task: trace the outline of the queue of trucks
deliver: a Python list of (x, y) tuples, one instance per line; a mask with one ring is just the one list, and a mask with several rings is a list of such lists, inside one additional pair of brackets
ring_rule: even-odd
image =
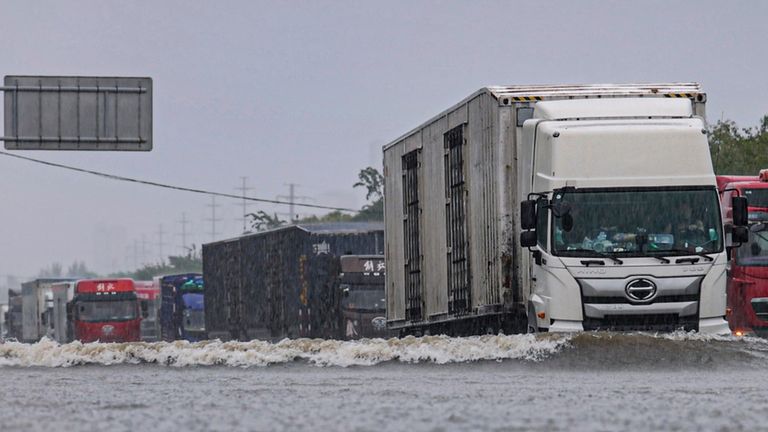
[(715, 176), (707, 139), (705, 117), (706, 95), (697, 83), (531, 86), (484, 87), (384, 147), (384, 223), (296, 224), (203, 245), (203, 273), (162, 276), (150, 282), (47, 280), (28, 282), (8, 301), (8, 334), (26, 342), (53, 335), (57, 341), (200, 340), (210, 338), (242, 340), (310, 337), (347, 339), (432, 334), (465, 335), (504, 332), (569, 332), (591, 330), (687, 330), (719, 334), (768, 335), (768, 169), (753, 176)]
[[(9, 291), (9, 311), (6, 315), (7, 330), (6, 337), (25, 342), (35, 342), (45, 337), (64, 344), (72, 341), (89, 342), (116, 342), (157, 341), (162, 338), (160, 312), (165, 306), (161, 300), (159, 280), (188, 275), (169, 275), (153, 281), (135, 281), (127, 278), (109, 279), (38, 279), (23, 283), (21, 292)], [(202, 283), (195, 288), (196, 295), (202, 295)], [(202, 303), (198, 300), (195, 312), (199, 313)], [(200, 331), (205, 329), (198, 323), (195, 329)], [(183, 305), (179, 313), (184, 315), (185, 309)], [(186, 338), (187, 334), (182, 332), (182, 337), (176, 339)]]

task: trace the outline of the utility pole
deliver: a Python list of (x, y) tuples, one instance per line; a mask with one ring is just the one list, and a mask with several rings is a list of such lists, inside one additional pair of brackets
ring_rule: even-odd
[[(240, 187), (234, 188), (241, 193), (242, 199), (242, 210), (241, 214), (242, 220), (242, 233), (248, 232), (247, 223), (247, 217), (246, 215), (248, 212), (247, 208), (249, 203), (246, 199), (247, 191), (254, 189), (247, 186), (247, 181), (248, 177), (241, 176), (240, 178), (242, 183)], [(240, 221), (240, 218), (236, 219)]]
[(138, 240), (134, 238), (133, 247), (133, 264), (134, 270), (138, 269), (139, 265), (138, 263), (139, 261), (139, 247)]
[(142, 234), (141, 239), (141, 264), (143, 265), (147, 264), (147, 242), (145, 234)]
[[(289, 224), (295, 223), (297, 216), (295, 212), (294, 206), (297, 201), (314, 200), (310, 197), (306, 196), (296, 196), (295, 191), (296, 187), (300, 185), (293, 183), (288, 183), (285, 185), (289, 186), (289, 194), (277, 196), (277, 200), (287, 200), (289, 203), (289, 213), (287, 214), (289, 217)], [(286, 213), (278, 213), (282, 215), (286, 215)]]
[(211, 217), (203, 220), (211, 222), (211, 232), (209, 233), (211, 236), (211, 241), (215, 241), (219, 233), (216, 230), (216, 223), (222, 219), (216, 217), (216, 209), (220, 206), (216, 202), (216, 196), (212, 194), (211, 199), (212, 199), (211, 203), (206, 206), (211, 208)]
[(181, 240), (181, 245), (182, 255), (186, 255), (188, 251), (187, 248), (187, 228), (186, 228), (189, 223), (188, 219), (186, 217), (186, 213), (182, 211), (182, 216), (180, 221), (177, 222), (181, 224), (181, 234), (180, 232)]
[(163, 231), (163, 226), (164, 225), (160, 224), (156, 233), (158, 237), (158, 241), (157, 245), (159, 254), (160, 262), (163, 263), (165, 262), (165, 258), (163, 254), (163, 246), (164, 248), (165, 244), (163, 241), (163, 237), (165, 233), (164, 229)]

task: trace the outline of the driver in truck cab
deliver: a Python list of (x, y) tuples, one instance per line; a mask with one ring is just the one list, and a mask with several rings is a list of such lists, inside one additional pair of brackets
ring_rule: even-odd
[(673, 224), (667, 225), (665, 231), (674, 235), (674, 249), (700, 252), (705, 245), (710, 242), (710, 238), (705, 230), (702, 218), (698, 217), (694, 217), (694, 212), (690, 203), (684, 201), (680, 204), (677, 214), (679, 217), (677, 222)]

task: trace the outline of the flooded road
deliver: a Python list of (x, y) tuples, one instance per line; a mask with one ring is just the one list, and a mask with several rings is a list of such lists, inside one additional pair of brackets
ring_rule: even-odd
[(431, 431), (466, 430), (724, 430), (762, 429), (766, 423), (764, 407), (768, 405), (767, 342), (756, 339), (738, 339), (681, 335), (604, 334), (569, 336), (489, 336), (470, 338), (431, 337), (351, 342), (296, 340), (272, 344), (261, 342), (236, 343), (72, 344), (61, 346), (49, 342), (27, 345), (12, 343), (0, 344), (0, 430), (327, 430), (372, 431), (409, 429)]

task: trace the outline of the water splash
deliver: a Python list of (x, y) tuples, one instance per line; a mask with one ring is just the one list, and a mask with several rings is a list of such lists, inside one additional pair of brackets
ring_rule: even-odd
[(433, 336), (347, 341), (308, 339), (288, 339), (275, 343), (261, 341), (235, 342), (208, 341), (193, 343), (184, 341), (148, 343), (118, 343), (108, 344), (75, 342), (61, 345), (48, 339), (32, 344), (9, 342), (0, 345), (0, 366), (45, 367), (64, 367), (89, 364), (104, 365), (150, 363), (177, 367), (222, 365), (240, 367), (264, 366), (302, 361), (319, 366), (370, 366), (385, 362), (449, 364), (487, 360), (507, 360), (540, 361), (568, 346), (569, 337), (562, 335), (489, 335), (476, 337), (454, 338), (443, 336)]
[(756, 338), (741, 338), (681, 332), (667, 333), (628, 333), (587, 332), (578, 334), (496, 335), (455, 338), (444, 336), (433, 336), (347, 341), (311, 339), (286, 339), (276, 343), (261, 341), (239, 342), (206, 341), (193, 343), (184, 341), (147, 343), (114, 343), (108, 344), (75, 342), (61, 345), (48, 339), (32, 344), (9, 342), (0, 344), (0, 367), (67, 367), (81, 365), (153, 364), (175, 367), (206, 366), (259, 367), (300, 362), (318, 366), (372, 366), (386, 362), (407, 363), (447, 364), (486, 361), (510, 361), (534, 367), (548, 367), (555, 370), (614, 369), (646, 370), (663, 368), (742, 367), (768, 366), (768, 340)]

